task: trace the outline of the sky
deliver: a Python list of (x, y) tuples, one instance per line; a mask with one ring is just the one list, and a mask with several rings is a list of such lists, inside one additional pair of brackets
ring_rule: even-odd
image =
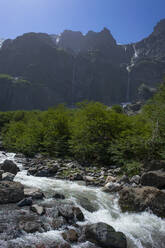
[(13, 38), (27, 32), (45, 32), (51, 34), (58, 34), (67, 28), (76, 31), (80, 31), (84, 34), (91, 30), (96, 31), (100, 31), (105, 27), (109, 28), (117, 43), (125, 44), (138, 41), (149, 35), (153, 30), (153, 28), (159, 20), (165, 18), (165, 0), (0, 0), (0, 38)]

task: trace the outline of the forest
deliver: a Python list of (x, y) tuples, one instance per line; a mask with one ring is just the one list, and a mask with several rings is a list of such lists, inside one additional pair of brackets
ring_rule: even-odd
[(130, 116), (126, 114), (121, 106), (117, 105), (110, 107), (98, 102), (91, 102), (85, 101), (77, 104), (77, 107), (73, 109), (67, 107), (63, 104), (50, 108), (46, 111), (32, 110), (34, 111), (18, 111), (0, 112), (0, 129), (4, 147), (7, 151), (20, 152), (31, 157), (37, 153), (41, 153), (47, 156), (58, 158), (74, 158), (83, 165), (99, 166), (104, 165), (108, 166), (112, 164), (122, 166), (124, 173), (131, 176), (137, 174), (149, 161), (156, 160), (165, 160), (165, 154), (165, 82), (162, 83), (157, 92), (143, 107), (140, 113), (135, 115)]

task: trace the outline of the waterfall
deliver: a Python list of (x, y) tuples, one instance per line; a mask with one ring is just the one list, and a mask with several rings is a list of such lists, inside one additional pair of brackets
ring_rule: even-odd
[[(42, 201), (46, 204), (49, 204), (52, 200), (51, 195), (52, 197), (53, 192), (60, 192), (65, 195), (67, 203), (68, 201), (74, 202), (82, 211), (85, 217), (85, 224), (91, 223), (104, 222), (114, 227), (116, 231), (121, 231), (126, 235), (128, 244), (127, 248), (165, 248), (165, 221), (149, 212), (135, 213), (122, 213), (118, 203), (118, 196), (111, 194), (102, 192), (99, 188), (88, 187), (78, 184), (80, 183), (43, 177), (36, 177), (27, 175), (27, 171), (22, 169), (16, 176), (14, 181), (19, 182), (28, 187), (34, 187), (42, 190), (45, 194), (48, 197)], [(13, 240), (16, 245), (15, 247), (23, 247), (27, 245), (31, 246), (32, 244), (45, 242), (47, 243), (61, 239), (61, 231), (55, 230), (51, 230), (42, 233), (26, 234)], [(96, 211), (90, 212), (81, 205), (82, 199), (87, 199), (92, 206), (96, 207)], [(13, 154), (7, 154), (4, 157), (0, 151), (0, 161), (1, 163), (5, 158), (14, 160), (17, 164)], [(0, 237), (0, 248), (7, 248), (6, 243), (7, 242)], [(86, 242), (77, 246), (73, 245), (74, 248), (86, 247)], [(6, 219), (11, 217), (9, 210), (8, 215), (4, 216)], [(0, 205), (0, 219), (2, 212), (2, 205)], [(79, 225), (84, 225), (84, 222), (78, 222)], [(24, 246), (19, 246), (20, 244)]]
[(134, 51), (134, 58), (138, 58), (138, 54), (134, 43), (133, 47)]
[(130, 73), (131, 69), (130, 66), (127, 66), (126, 69), (128, 73), (128, 79), (127, 84), (126, 97), (126, 101), (129, 102), (130, 102)]
[(136, 49), (135, 45), (136, 44), (132, 45), (134, 51), (133, 58), (132, 56), (130, 64), (126, 66), (126, 69), (128, 73), (127, 87), (126, 92), (126, 101), (129, 102), (130, 102), (130, 73), (135, 64), (135, 60), (138, 59), (138, 53)]

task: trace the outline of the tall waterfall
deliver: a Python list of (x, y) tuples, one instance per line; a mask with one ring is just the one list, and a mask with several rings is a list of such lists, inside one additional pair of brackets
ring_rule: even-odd
[(126, 69), (128, 73), (127, 87), (126, 92), (126, 101), (129, 102), (130, 102), (130, 92), (131, 94), (130, 89), (130, 73), (135, 64), (135, 60), (139, 59), (138, 58), (138, 51), (136, 49), (135, 44), (132, 45), (134, 52), (132, 59), (131, 57), (131, 62), (130, 64), (126, 66)]
[(126, 101), (129, 102), (130, 102), (130, 73), (131, 69), (130, 66), (127, 66), (126, 69), (128, 73), (128, 79), (127, 84), (126, 97)]

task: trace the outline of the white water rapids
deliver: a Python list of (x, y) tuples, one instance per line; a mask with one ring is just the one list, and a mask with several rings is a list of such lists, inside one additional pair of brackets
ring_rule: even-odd
[[(62, 180), (58, 180), (40, 177), (28, 176), (26, 171), (22, 170), (15, 176), (15, 181), (20, 182), (24, 185), (29, 187), (33, 187), (41, 189), (48, 196), (53, 192), (59, 192), (65, 195), (66, 199), (75, 203), (83, 211), (85, 218), (85, 223), (91, 223), (104, 222), (114, 227), (116, 231), (121, 231), (126, 235), (128, 243), (128, 248), (165, 248), (165, 220), (162, 219), (148, 212), (138, 213), (121, 213), (118, 203), (118, 197), (107, 193), (104, 193), (98, 188), (87, 187), (74, 182), (66, 181)], [(19, 243), (19, 242), (28, 244), (32, 240), (46, 241), (61, 239), (60, 231), (54, 231), (53, 230), (40, 234), (39, 233), (26, 235), (22, 237), (14, 241)], [(80, 204), (80, 199), (84, 199), (88, 199), (93, 206), (97, 206), (95, 212), (90, 212), (84, 209)], [(14, 154), (7, 154), (7, 157), (0, 152), (0, 162), (6, 159), (10, 159), (14, 160)], [(75, 246), (71, 247), (86, 247), (86, 244)], [(52, 201), (49, 198), (44, 200), (47, 202)], [(21, 163), (17, 165), (22, 169)], [(84, 225), (84, 222), (77, 224)], [(0, 247), (3, 248), (6, 246), (1, 246), (0, 242)]]

